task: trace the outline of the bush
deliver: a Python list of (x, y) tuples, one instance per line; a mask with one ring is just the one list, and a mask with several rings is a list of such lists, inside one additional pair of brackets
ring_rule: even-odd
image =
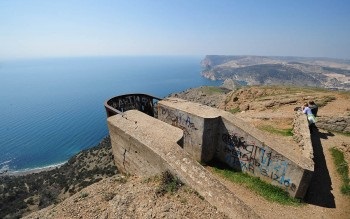
[(105, 201), (109, 201), (113, 199), (114, 198), (116, 194), (114, 193), (107, 193), (105, 194), (104, 195), (104, 199)]
[(34, 205), (34, 201), (33, 197), (31, 197), (27, 200), (27, 204)]
[(161, 183), (156, 193), (161, 196), (165, 194), (166, 193), (170, 193), (172, 194), (176, 192), (183, 184), (180, 180), (172, 175), (169, 171), (166, 171), (162, 173), (161, 179)]
[(238, 108), (232, 108), (228, 111), (233, 114), (240, 112), (240, 109)]

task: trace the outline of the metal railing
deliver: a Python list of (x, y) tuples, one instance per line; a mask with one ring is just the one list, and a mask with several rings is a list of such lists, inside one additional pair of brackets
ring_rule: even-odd
[(161, 98), (155, 97), (151, 95), (145, 94), (138, 93), (134, 94), (127, 94), (113, 97), (106, 101), (105, 101), (104, 105), (106, 110), (107, 116), (108, 117), (118, 114), (121, 114), (126, 111), (135, 109), (147, 114), (153, 117), (157, 117), (157, 107), (156, 107), (159, 100), (163, 100)]

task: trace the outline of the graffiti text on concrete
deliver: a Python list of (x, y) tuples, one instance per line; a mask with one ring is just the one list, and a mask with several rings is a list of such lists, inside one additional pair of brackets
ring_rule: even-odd
[(244, 138), (240, 136), (236, 133), (226, 133), (221, 135), (222, 140), (225, 144), (224, 150), (225, 158), (226, 163), (235, 169), (239, 169), (244, 172), (249, 172), (253, 174), (271, 178), (271, 179), (276, 181), (280, 184), (293, 191), (296, 189), (296, 185), (292, 183), (290, 178), (286, 176), (286, 174), (288, 167), (288, 162), (283, 155), (269, 149), (263, 145), (256, 145), (255, 142), (247, 142)]

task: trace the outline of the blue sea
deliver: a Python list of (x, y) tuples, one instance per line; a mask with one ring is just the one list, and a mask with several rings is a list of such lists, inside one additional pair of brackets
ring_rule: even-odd
[(0, 173), (5, 170), (14, 171), (20, 171), (60, 164), (66, 161), (72, 156), (83, 150), (96, 145), (108, 134), (104, 101), (114, 96), (129, 93), (145, 93), (160, 97), (164, 97), (174, 92), (179, 92), (186, 89), (203, 85), (220, 85), (220, 81), (211, 81), (200, 76), (200, 61), (202, 57), (86, 57), (82, 58), (55, 58), (22, 60), (0, 61)]

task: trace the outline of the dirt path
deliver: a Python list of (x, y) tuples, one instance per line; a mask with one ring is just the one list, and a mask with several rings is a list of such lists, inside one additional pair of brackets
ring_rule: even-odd
[(332, 134), (322, 130), (320, 130), (315, 132), (312, 139), (314, 150), (315, 171), (314, 176), (305, 199), (306, 205), (296, 207), (294, 206), (286, 206), (270, 202), (259, 196), (250, 190), (221, 178), (220, 179), (229, 189), (239, 197), (248, 205), (252, 208), (263, 218), (314, 218), (325, 218), (350, 219), (350, 197), (343, 196), (340, 192), (341, 181), (338, 175), (337, 175), (329, 149), (330, 148), (340, 144), (345, 141), (350, 142), (350, 137)]

